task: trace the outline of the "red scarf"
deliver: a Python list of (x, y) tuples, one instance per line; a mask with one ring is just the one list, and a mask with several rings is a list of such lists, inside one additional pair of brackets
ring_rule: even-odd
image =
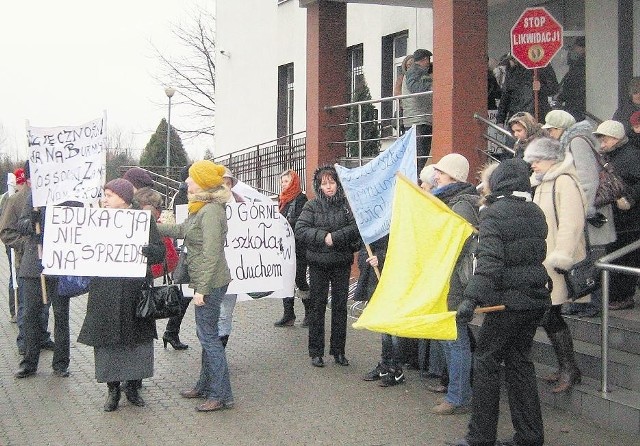
[(302, 191), (300, 183), (300, 179), (298, 175), (295, 171), (291, 170), (287, 170), (286, 173), (291, 177), (291, 181), (288, 187), (280, 193), (279, 198), (279, 209), (282, 213), (283, 208), (289, 203), (295, 199)]

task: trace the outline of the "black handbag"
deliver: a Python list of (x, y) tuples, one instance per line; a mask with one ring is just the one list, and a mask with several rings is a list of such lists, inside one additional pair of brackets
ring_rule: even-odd
[(594, 203), (595, 207), (601, 207), (614, 202), (625, 195), (626, 187), (624, 181), (614, 173), (611, 163), (604, 159), (602, 155), (592, 148), (595, 157), (598, 163), (599, 169), (599, 182), (596, 190)]
[[(568, 293), (568, 298), (573, 301), (589, 294), (596, 290), (600, 286), (601, 280), (601, 276), (600, 269), (595, 266), (597, 260), (591, 249), (586, 221), (584, 231), (587, 255), (585, 259), (576, 263), (568, 270), (563, 272), (564, 277)], [(557, 226), (559, 222), (556, 209), (555, 194), (555, 180), (552, 190), (552, 196), (555, 220)]]
[(180, 252), (178, 262), (172, 274), (173, 279), (173, 283), (178, 284), (189, 284), (190, 278), (187, 266), (187, 253), (186, 249), (183, 245), (180, 249), (179, 247)]
[(141, 291), (139, 300), (136, 306), (136, 317), (150, 319), (160, 319), (173, 317), (181, 315), (181, 302), (183, 298), (183, 294), (180, 285), (171, 283), (168, 278), (166, 259), (164, 265), (164, 277), (162, 286), (153, 286), (150, 281), (146, 281)]

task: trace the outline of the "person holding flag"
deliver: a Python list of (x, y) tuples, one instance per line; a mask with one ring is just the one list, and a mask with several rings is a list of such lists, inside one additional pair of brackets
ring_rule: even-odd
[(296, 224), (295, 231), (296, 240), (304, 244), (306, 249), (306, 257), (309, 263), (310, 285), (309, 338), (309, 355), (312, 359), (312, 365), (316, 367), (324, 367), (325, 331), (325, 312), (328, 299), (329, 287), (331, 285), (331, 325), (330, 354), (334, 356), (336, 364), (348, 366), (349, 362), (345, 356), (348, 290), (351, 266), (354, 259), (354, 252), (358, 251), (360, 244), (360, 237), (353, 214), (346, 200), (344, 191), (334, 166), (321, 166), (314, 172), (313, 185), (316, 197), (305, 204)]
[(482, 183), (485, 187), (484, 206), (481, 211), (475, 269), (464, 292), (464, 299), (457, 309), (457, 323), (465, 324), (472, 320), (475, 306), (505, 304), (506, 310), (486, 314), (479, 332), (475, 351), (471, 419), (466, 437), (446, 444), (458, 446), (493, 446), (496, 442), (502, 367), (503, 362), (508, 397), (515, 434), (512, 440), (504, 444), (544, 445), (543, 423), (534, 367), (530, 355), (534, 335), (544, 313), (551, 305), (550, 292), (547, 286), (549, 279), (543, 263), (546, 257), (547, 225), (543, 211), (532, 202), (529, 178), (529, 165), (521, 159), (510, 159), (489, 166), (482, 172)]

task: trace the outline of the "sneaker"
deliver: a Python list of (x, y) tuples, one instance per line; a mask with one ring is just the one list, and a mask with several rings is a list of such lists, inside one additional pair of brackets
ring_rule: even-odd
[(363, 380), (368, 381), (376, 381), (382, 379), (383, 376), (387, 376), (388, 375), (388, 371), (387, 370), (382, 364), (378, 363), (378, 364), (375, 368), (364, 375)]
[(387, 387), (396, 385), (405, 382), (405, 377), (402, 369), (399, 368), (395, 370), (390, 369), (386, 376), (381, 377), (381, 382), (378, 384), (382, 387)]

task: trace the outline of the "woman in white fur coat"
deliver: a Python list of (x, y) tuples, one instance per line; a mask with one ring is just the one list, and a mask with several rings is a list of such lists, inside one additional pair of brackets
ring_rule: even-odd
[(547, 382), (555, 383), (554, 393), (565, 392), (581, 380), (581, 373), (575, 361), (572, 338), (569, 328), (560, 313), (561, 305), (569, 300), (566, 285), (562, 272), (570, 269), (572, 265), (586, 258), (586, 246), (584, 234), (586, 203), (585, 197), (578, 180), (571, 153), (565, 150), (559, 142), (550, 138), (540, 138), (531, 142), (525, 151), (524, 160), (531, 164), (533, 172), (531, 183), (535, 189), (534, 202), (539, 205), (545, 215), (548, 228), (547, 243), (547, 255), (544, 264), (553, 282), (552, 299), (552, 307), (544, 317), (542, 324), (553, 346), (559, 365), (558, 371), (546, 377)]

